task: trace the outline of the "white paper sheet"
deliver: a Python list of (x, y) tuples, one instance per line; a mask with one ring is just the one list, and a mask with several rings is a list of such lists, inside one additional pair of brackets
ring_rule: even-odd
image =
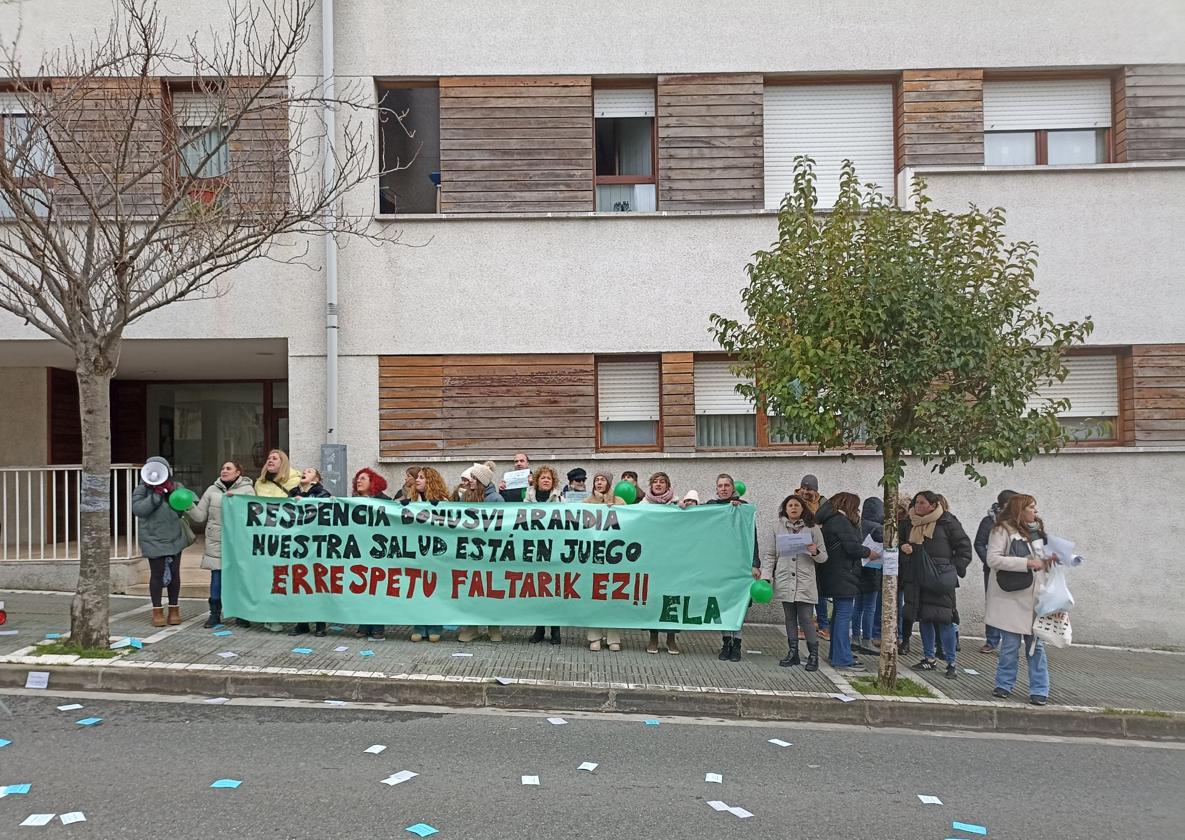
[(86, 818), (82, 812), (70, 812), (68, 813), (62, 814), (58, 817), (63, 825), (67, 825), (79, 822), (85, 822)]
[(776, 537), (776, 548), (778, 556), (788, 557), (807, 552), (807, 548), (813, 541), (813, 534), (808, 528), (796, 533), (779, 533)]
[(528, 477), (532, 474), (530, 469), (506, 471), (503, 478), (507, 489), (526, 489), (529, 485)]
[(899, 573), (899, 550), (886, 550), (881, 557), (882, 571), (884, 575), (891, 576), (897, 576)]
[(551, 717), (546, 720), (553, 725), (559, 726), (566, 725), (567, 721), (565, 719), (558, 717)]
[(743, 807), (737, 806), (733, 806), (727, 809), (729, 812), (742, 819), (750, 818), (754, 815)]
[(33, 814), (27, 817), (24, 821), (20, 823), (20, 826), (46, 826), (57, 814), (49, 813), (51, 814)]
[(522, 785), (527, 786), (537, 786), (541, 784), (539, 775), (524, 775), (521, 777)]
[(47, 689), (49, 678), (49, 672), (28, 672), (25, 688), (30, 689)]
[(725, 811), (729, 810), (729, 806), (725, 802), (721, 801), (708, 801), (707, 804), (715, 810), (718, 811)]
[(705, 774), (705, 783), (722, 783), (722, 775), (717, 773), (712, 773), (710, 772)]
[(417, 776), (419, 774), (406, 770), (397, 772), (381, 782), (391, 786), (394, 786), (403, 783)]
[(769, 743), (773, 744), (780, 747), (788, 747), (792, 745), (792, 744), (783, 740), (774, 738), (775, 739), (769, 739)]
[(581, 764), (577, 769), (580, 770), (591, 772), (595, 770), (599, 765), (596, 763), (586, 761)]
[(917, 795), (922, 804), (933, 805), (942, 805), (943, 803), (938, 797), (930, 795)]
[(375, 744), (363, 751), (368, 754), (372, 754), (376, 755), (380, 754), (387, 749), (386, 745)]
[(76, 710), (84, 708), (82, 704), (75, 703), (71, 704), (68, 704), (56, 707), (58, 711), (69, 711)]

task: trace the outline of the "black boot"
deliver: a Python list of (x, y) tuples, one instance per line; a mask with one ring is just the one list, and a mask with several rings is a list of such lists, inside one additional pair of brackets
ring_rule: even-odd
[(791, 667), (800, 665), (801, 661), (799, 653), (799, 647), (797, 638), (793, 638), (789, 640), (789, 651), (786, 657), (779, 661), (779, 666), (784, 667)]
[(550, 637), (550, 645), (560, 645), (562, 640), (561, 635), (560, 627), (556, 626), (551, 628)]
[(729, 661), (734, 662), (741, 662), (741, 651), (742, 639), (738, 638), (733, 638), (731, 642), (729, 658)]
[(717, 658), (721, 661), (728, 661), (731, 653), (731, 644), (732, 640), (731, 637), (723, 637), (722, 646)]
[(817, 671), (819, 666), (819, 659), (818, 654), (819, 646), (817, 641), (814, 643), (807, 642), (808, 654), (808, 660), (805, 666), (804, 670), (810, 672)]
[(308, 622), (297, 622), (288, 633), (289, 636), (297, 636), (309, 633), (310, 629)]
[(220, 599), (209, 599), (210, 614), (203, 626), (206, 628), (213, 628), (221, 623), (221, 603)]
[(542, 642), (545, 635), (545, 627), (541, 626), (537, 626), (529, 640), (529, 643), (534, 644)]

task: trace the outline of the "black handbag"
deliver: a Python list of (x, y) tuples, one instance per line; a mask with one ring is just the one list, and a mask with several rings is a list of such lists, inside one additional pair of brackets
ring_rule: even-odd
[(917, 571), (916, 575), (917, 581), (921, 588), (937, 594), (947, 594), (954, 593), (957, 587), (957, 572), (952, 564), (937, 565), (922, 545), (915, 545), (913, 555)]
[[(997, 584), (1002, 591), (1009, 592), (1022, 591), (1032, 586), (1034, 582), (1033, 571), (1027, 569), (1022, 571), (997, 570), (996, 574)], [(1013, 539), (1008, 550), (1011, 556), (1028, 558), (1032, 553), (1032, 549), (1029, 543), (1022, 539)]]

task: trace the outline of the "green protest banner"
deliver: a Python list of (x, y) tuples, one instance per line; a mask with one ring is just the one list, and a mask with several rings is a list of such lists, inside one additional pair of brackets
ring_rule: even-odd
[(250, 620), (271, 622), (334, 621), (343, 623), (548, 625), (661, 629), (740, 629), (748, 603), (754, 542), (755, 509), (748, 505), (701, 506), (683, 510), (673, 506), (609, 506), (578, 504), (409, 504), (360, 498), (268, 500), (247, 496), (228, 496), (223, 500), (222, 599), (226, 613)]

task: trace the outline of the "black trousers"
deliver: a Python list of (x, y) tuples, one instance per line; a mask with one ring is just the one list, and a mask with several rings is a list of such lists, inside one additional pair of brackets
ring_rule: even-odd
[(180, 570), (180, 555), (162, 557), (148, 558), (151, 573), (149, 586), (151, 603), (155, 607), (162, 607), (162, 593), (165, 588), (164, 580), (166, 564), (171, 562), (170, 574), (171, 578), (167, 586), (169, 605), (178, 606), (181, 585)]

